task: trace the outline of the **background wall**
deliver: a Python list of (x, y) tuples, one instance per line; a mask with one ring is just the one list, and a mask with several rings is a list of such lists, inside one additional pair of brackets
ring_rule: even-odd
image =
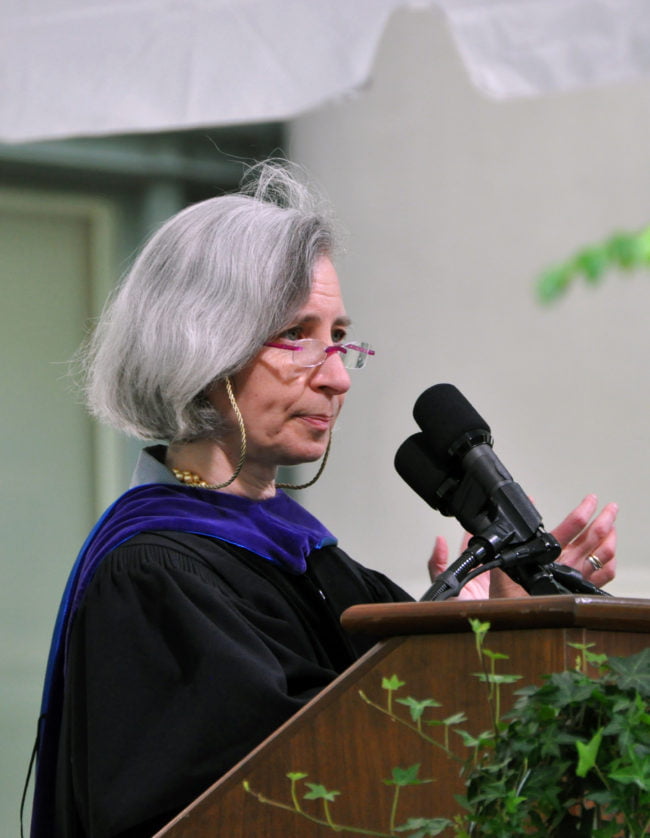
[[(107, 294), (106, 273), (114, 255), (112, 208), (108, 202), (58, 194), (0, 189), (0, 274), (3, 280), (0, 313), (0, 343), (4, 365), (3, 385), (5, 389), (2, 414), (3, 474), (0, 486), (0, 528), (5, 559), (0, 601), (0, 718), (4, 734), (0, 760), (0, 828), (0, 835), (18, 835), (18, 801), (36, 731), (45, 658), (64, 578), (62, 570), (69, 565), (99, 507), (101, 491), (96, 466), (103, 444), (91, 421), (71, 393), (65, 364), (82, 338), (84, 321), (96, 310), (97, 299)], [(115, 481), (107, 490), (115, 491)]]
[(391, 19), (377, 58), (371, 86), (356, 97), (319, 110), (291, 123), (291, 153), (321, 181), (348, 233), (346, 254), (339, 262), (347, 305), (362, 337), (376, 343), (377, 361), (358, 375), (343, 416), (326, 474), (304, 500), (333, 528), (348, 551), (362, 562), (381, 568), (417, 595), (427, 587), (424, 566), (436, 533), (447, 533), (457, 547), (457, 526), (428, 508), (395, 474), (391, 461), (400, 442), (416, 429), (410, 411), (418, 394), (441, 380), (455, 383), (491, 425), (498, 455), (538, 505), (548, 526), (553, 526), (589, 491), (619, 503), (619, 578), (610, 590), (620, 595), (650, 596), (650, 569), (644, 538), (649, 457), (646, 426), (650, 411), (647, 389), (649, 277), (610, 277), (597, 291), (581, 284), (556, 306), (544, 309), (533, 297), (533, 279), (541, 269), (619, 228), (636, 229), (650, 222), (650, 101), (648, 82), (530, 100), (495, 102), (484, 99), (469, 84), (441, 16), (431, 11), (402, 10)]

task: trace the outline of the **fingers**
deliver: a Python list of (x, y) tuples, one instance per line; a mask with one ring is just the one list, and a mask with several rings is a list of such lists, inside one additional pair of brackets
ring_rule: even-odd
[(449, 550), (447, 542), (444, 537), (440, 536), (436, 538), (431, 556), (428, 561), (428, 570), (431, 581), (434, 581), (437, 576), (446, 569), (449, 558)]
[[(610, 503), (568, 543), (565, 542), (563, 551), (558, 561), (573, 567), (594, 584), (601, 587), (613, 579), (616, 572), (616, 534), (615, 525), (618, 509), (616, 504)], [(574, 525), (578, 517), (573, 514), (583, 506), (584, 502), (563, 522), (562, 527), (574, 515)], [(594, 557), (595, 561), (591, 562), (589, 556)]]
[(583, 531), (596, 511), (598, 502), (597, 497), (589, 493), (575, 509), (570, 512), (567, 516), (552, 532), (562, 547), (564, 547)]
[(518, 585), (504, 572), (497, 569), (490, 572), (489, 598), (499, 598), (524, 597), (528, 595), (526, 591)]
[(602, 569), (595, 570), (587, 557), (586, 561), (587, 568), (581, 571), (591, 582), (599, 587), (602, 587), (615, 578), (617, 564), (615, 555), (616, 547), (616, 530), (612, 529), (610, 533), (597, 549), (590, 554), (596, 556), (603, 566)]
[[(561, 554), (559, 561), (575, 568), (587, 579), (597, 586), (601, 587), (609, 582), (615, 577), (616, 569), (616, 559), (615, 555), (617, 535), (612, 521), (611, 529), (603, 536), (602, 532), (595, 531), (596, 520), (581, 537), (566, 547)], [(597, 560), (592, 563), (590, 556)], [(602, 567), (598, 568), (596, 563), (600, 563)], [(606, 519), (613, 520), (608, 515)]]
[(614, 529), (618, 508), (616, 504), (608, 504), (591, 523), (587, 525), (577, 537), (573, 539), (570, 546), (582, 552), (585, 558), (591, 553), (595, 552), (607, 538)]

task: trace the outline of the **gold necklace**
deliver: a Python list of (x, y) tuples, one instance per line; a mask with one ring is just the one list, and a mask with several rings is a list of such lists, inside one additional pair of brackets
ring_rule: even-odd
[[(216, 485), (207, 483), (201, 476), (196, 473), (189, 470), (184, 470), (171, 467), (170, 469), (178, 481), (188, 485), (201, 488), (216, 489), (222, 488), (232, 482), (239, 472), (238, 470), (233, 477), (225, 483)], [(316, 475), (309, 482), (301, 484), (281, 483), (276, 483), (276, 488), (285, 488), (294, 490), (307, 488), (314, 484), (320, 477), (324, 469), (328, 459), (331, 443), (331, 433), (330, 435), (327, 447)]]
[(185, 484), (195, 486), (202, 488), (208, 488), (211, 486), (197, 474), (188, 470), (182, 470), (172, 467), (171, 470), (177, 480)]

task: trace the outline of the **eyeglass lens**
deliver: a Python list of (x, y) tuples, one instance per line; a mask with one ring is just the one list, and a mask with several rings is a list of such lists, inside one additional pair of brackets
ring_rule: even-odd
[(364, 367), (369, 356), (375, 354), (368, 343), (358, 342), (328, 346), (318, 339), (303, 339), (289, 344), (269, 342), (265, 345), (290, 351), (291, 360), (296, 367), (315, 367), (324, 363), (330, 355), (334, 354), (338, 356), (346, 369), (360, 369)]

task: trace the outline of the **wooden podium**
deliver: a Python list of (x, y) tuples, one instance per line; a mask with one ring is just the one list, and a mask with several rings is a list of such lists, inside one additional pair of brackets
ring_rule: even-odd
[[(304, 836), (319, 838), (335, 834), (326, 823), (328, 807), (333, 823), (346, 827), (346, 834), (355, 834), (348, 827), (363, 827), (367, 834), (388, 834), (394, 787), (385, 783), (395, 767), (407, 768), (420, 763), (418, 777), (433, 782), (401, 788), (395, 823), (402, 823), (409, 817), (450, 817), (460, 809), (452, 796), (462, 790), (458, 763), (385, 712), (391, 692), (393, 714), (410, 721), (409, 707), (396, 702), (396, 698), (435, 699), (442, 707), (427, 710), (428, 718), (444, 719), (463, 711), (469, 720), (460, 726), (477, 733), (491, 727), (487, 688), (473, 675), (481, 668), (468, 619), (473, 616), (492, 624), (485, 646), (509, 656), (498, 671), (523, 675), (520, 684), (539, 682), (541, 675), (573, 667), (577, 652), (568, 643), (593, 643), (597, 652), (623, 656), (639, 652), (650, 643), (650, 601), (580, 596), (552, 596), (504, 600), (427, 602), (356, 606), (344, 613), (342, 623), (351, 632), (364, 632), (381, 639), (378, 644), (158, 833), (159, 838), (234, 838)], [(394, 676), (405, 685), (393, 692), (383, 687), (381, 682)], [(308, 782), (322, 789), (313, 799), (304, 799)], [(444, 725), (426, 727), (427, 735), (440, 739)], [(505, 707), (511, 699), (512, 688), (507, 689)], [(295, 801), (304, 814), (295, 813)]]

